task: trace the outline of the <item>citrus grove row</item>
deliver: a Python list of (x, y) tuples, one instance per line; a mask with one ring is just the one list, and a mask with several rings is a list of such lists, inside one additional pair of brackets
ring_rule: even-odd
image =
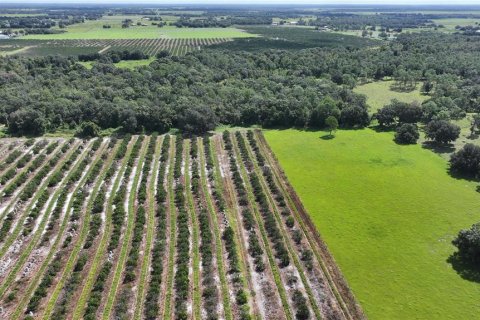
[(364, 317), (341, 274), (271, 152), (260, 131), (238, 131), (208, 136), (183, 138), (179, 135), (145, 135), (87, 140), (57, 138), (1, 141), (0, 152), (0, 318), (7, 319), (360, 319)]

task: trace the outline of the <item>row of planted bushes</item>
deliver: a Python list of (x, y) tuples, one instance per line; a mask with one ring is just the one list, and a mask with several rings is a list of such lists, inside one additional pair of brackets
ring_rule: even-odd
[[(251, 317), (246, 294), (243, 287), (243, 280), (240, 271), (240, 266), (238, 249), (235, 240), (235, 235), (234, 231), (230, 225), (226, 225), (223, 232), (222, 236), (225, 246), (229, 263), (229, 272), (234, 283), (235, 288), (236, 302), (239, 306), (241, 319), (250, 319)], [(205, 146), (205, 150), (206, 156), (209, 162), (208, 168), (209, 172), (208, 177), (212, 190), (212, 194), (215, 200), (218, 209), (225, 217), (225, 212), (226, 202), (224, 198), (223, 191), (215, 180), (214, 165), (212, 157), (212, 153), (209, 139), (205, 137), (204, 141), (208, 141)]]
[(150, 281), (146, 296), (144, 307), (144, 312), (146, 320), (154, 320), (158, 318), (159, 306), (158, 301), (161, 290), (163, 267), (163, 261), (165, 252), (166, 240), (166, 209), (167, 193), (164, 185), (164, 181), (166, 176), (166, 170), (169, 157), (170, 136), (166, 135), (163, 140), (161, 151), (160, 164), (157, 180), (156, 202), (157, 202), (156, 216), (157, 220), (154, 246), (153, 244), (151, 264)]
[(190, 152), (191, 162), (191, 190), (193, 194), (197, 209), (198, 215), (200, 239), (200, 250), (202, 270), (202, 289), (203, 307), (209, 319), (218, 319), (218, 293), (217, 284), (215, 280), (215, 272), (213, 262), (214, 239), (213, 238), (212, 227), (208, 212), (203, 205), (200, 193), (200, 179), (198, 155), (198, 148), (197, 139), (193, 138), (192, 140)]
[(142, 170), (142, 177), (137, 193), (138, 206), (132, 240), (129, 255), (126, 266), (124, 277), (124, 283), (128, 283), (135, 280), (135, 269), (138, 265), (139, 249), (142, 242), (144, 232), (143, 232), (146, 220), (146, 216), (145, 203), (147, 195), (148, 179), (150, 172), (154, 154), (157, 135), (153, 134), (150, 140), (145, 158), (144, 164)]
[[(127, 175), (127, 169), (132, 166), (134, 162), (129, 160), (136, 157), (137, 157), (142, 143), (137, 140), (132, 149), (132, 153), (127, 163), (125, 172), (123, 173), (122, 182), (113, 199), (113, 203), (114, 209), (112, 213), (112, 233), (110, 236), (108, 247), (108, 252), (111, 252), (117, 248), (125, 216), (125, 200), (127, 192), (127, 186), (130, 174)], [(102, 297), (106, 282), (113, 266), (111, 259), (107, 259), (102, 266), (95, 280), (92, 290), (88, 299), (86, 308), (84, 314), (83, 319), (88, 320), (92, 320), (96, 319), (96, 313), (101, 303)], [(131, 135), (126, 135), (117, 149), (114, 158), (117, 162), (123, 159), (123, 158), (127, 152), (128, 145), (131, 139)], [(107, 173), (107, 177), (113, 177), (115, 171), (119, 164), (112, 166)]]
[(189, 217), (187, 213), (184, 191), (185, 192), (183, 181), (181, 182), (183, 157), (183, 139), (179, 134), (176, 139), (176, 149), (174, 171), (174, 176), (176, 180), (175, 193), (175, 203), (177, 210), (177, 242), (176, 271), (174, 283), (175, 283), (175, 319), (184, 320), (188, 319), (187, 302), (189, 290), (189, 273), (190, 251), (189, 253), (190, 244)]
[[(280, 231), (273, 214), (270, 209), (267, 197), (262, 188), (260, 180), (258, 176), (254, 170), (250, 170), (249, 176), (254, 195), (259, 207), (259, 210), (264, 221), (265, 228), (275, 250), (275, 256), (279, 261), (279, 266), (283, 268), (290, 264), (290, 258), (284, 244)], [(237, 131), (236, 136), (242, 158), (246, 166), (253, 167), (244, 138), (241, 133)]]
[[(143, 167), (142, 177), (140, 185), (135, 194), (138, 201), (138, 206), (136, 210), (133, 233), (131, 241), (131, 244), (127, 260), (123, 279), (123, 283), (126, 284), (133, 282), (135, 279), (135, 269), (138, 263), (139, 252), (139, 248), (143, 238), (143, 231), (146, 220), (144, 204), (146, 197), (146, 183), (154, 148), (154, 144), (150, 141), (147, 152), (151, 156), (146, 155)], [(117, 299), (115, 307), (115, 318), (120, 319), (126, 319), (128, 310), (132, 296), (131, 287), (128, 286), (123, 288)], [(145, 197), (140, 199), (139, 196), (142, 184), (145, 189)], [(143, 135), (138, 138), (142, 141), (145, 139)], [(137, 170), (141, 169), (137, 163)]]
[[(35, 290), (29, 301), (25, 314), (27, 314), (26, 319), (36, 319), (31, 315), (37, 311), (42, 299), (47, 296), (48, 290), (53, 284), (54, 279), (63, 267), (63, 262), (64, 258), (68, 253), (68, 248), (72, 240), (72, 235), (77, 228), (76, 223), (73, 223), (68, 230), (67, 235), (63, 241), (61, 249), (56, 253), (54, 258), (48, 266), (46, 272), (43, 276), (41, 281)], [(84, 158), (70, 175), (63, 190), (58, 199), (47, 227), (47, 231), (44, 235), (42, 241), (44, 245), (48, 243), (59, 218), (64, 208), (70, 190), (81, 177), (86, 168), (94, 158), (88, 153)], [(81, 207), (86, 198), (86, 194), (80, 190), (73, 195), (72, 202), (72, 207), (77, 208)], [(74, 161), (67, 160), (64, 165), (72, 165)], [(74, 153), (76, 158), (80, 153), (80, 147), (79, 151)]]
[[(28, 199), (33, 195), (43, 179), (48, 174), (48, 170), (54, 167), (63, 154), (64, 153), (60, 150), (34, 177), (30, 183), (25, 187), (20, 196), (20, 198), (24, 201)], [(26, 237), (32, 230), (36, 220), (46, 202), (48, 201), (49, 197), (48, 191), (44, 190), (38, 197), (34, 207), (30, 210), (26, 224), (24, 225), (23, 234)], [(15, 212), (11, 211), (7, 216), (0, 229), (0, 241), (3, 241), (10, 230), (15, 217)], [(28, 174), (24, 171), (20, 178), (15, 180), (15, 182), (9, 186), (17, 185), (16, 183), (22, 184), (27, 180)], [(34, 161), (29, 168), (30, 172), (35, 170), (33, 166), (35, 165), (36, 161)], [(55, 144), (58, 147), (58, 140)], [(43, 160), (47, 156), (43, 155)]]
[[(308, 270), (312, 270), (313, 266), (313, 254), (311, 250), (304, 248), (301, 244), (301, 238), (302, 236), (300, 230), (294, 229), (295, 225), (295, 221), (290, 211), (287, 206), (283, 195), (275, 182), (273, 174), (270, 168), (265, 163), (265, 159), (261, 152), (256, 140), (255, 140), (253, 131), (249, 130), (247, 133), (247, 138), (255, 156), (258, 164), (261, 168), (263, 174), (271, 193), (274, 197), (277, 204), (281, 209), (281, 213), (284, 219), (286, 226), (293, 232), (292, 237), (297, 245), (297, 249), (301, 252), (301, 259)], [(292, 300), (297, 311), (296, 316), (297, 319), (308, 319), (310, 316), (310, 312), (307, 305), (307, 300), (299, 290), (294, 290)]]
[[(40, 154), (38, 153), (49, 143), (45, 140), (41, 140), (35, 144), (34, 149), (33, 147), (32, 153), (28, 152), (23, 155), (15, 164), (15, 166), (13, 166), (6, 171), (0, 179), (0, 184), (4, 185), (7, 182), (15, 176), (18, 170), (23, 168), (30, 162), (34, 155)], [(59, 140), (47, 146), (45, 153), (47, 156), (55, 150), (59, 143)]]
[[(63, 288), (63, 293), (57, 302), (52, 315), (52, 319), (64, 319), (68, 311), (68, 305), (75, 291), (82, 281), (82, 272), (89, 258), (88, 252), (81, 251), (71, 274)], [(81, 217), (83, 210), (83, 204), (90, 193), (89, 187), (98, 177), (102, 169), (108, 170), (108, 168), (103, 168), (104, 161), (106, 160), (111, 149), (111, 145), (109, 145), (107, 149), (101, 154), (101, 161), (98, 161), (90, 168), (89, 173), (85, 180), (85, 185), (82, 190), (79, 191), (79, 196), (73, 203), (73, 211), (71, 216), (72, 228), (77, 228), (77, 222)], [(103, 142), (101, 138), (97, 138), (92, 145), (91, 156), (93, 156), (95, 151), (98, 151)]]
[(265, 268), (265, 265), (263, 257), (264, 253), (255, 230), (256, 223), (253, 215), (248, 205), (249, 203), (247, 194), (242, 177), (239, 170), (233, 150), (233, 145), (228, 131), (223, 132), (223, 139), (225, 148), (229, 157), (230, 165), (230, 169), (237, 194), (238, 202), (241, 209), (242, 219), (244, 229), (248, 232), (249, 239), (248, 240), (248, 251), (250, 255), (254, 260), (255, 267), (255, 271), (259, 272), (263, 272)]

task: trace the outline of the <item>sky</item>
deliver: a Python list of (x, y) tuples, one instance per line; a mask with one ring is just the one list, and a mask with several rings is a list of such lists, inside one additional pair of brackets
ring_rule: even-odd
[(319, 0), (247, 0), (165, 0), (109, 0), (27, 0), (2, 0), (3, 3), (17, 3), (21, 4), (34, 3), (54, 3), (58, 4), (67, 3), (110, 4), (114, 3), (123, 4), (131, 3), (134, 4), (203, 4), (274, 4), (290, 4), (294, 5), (305, 4), (315, 4), (319, 5), (326, 4), (364, 4), (387, 5), (396, 5), (394, 4), (406, 5), (480, 5), (480, 0), (460, 0), (453, 2), (450, 0)]

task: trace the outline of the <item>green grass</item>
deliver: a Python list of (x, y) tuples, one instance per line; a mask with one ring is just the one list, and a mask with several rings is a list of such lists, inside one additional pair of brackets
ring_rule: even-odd
[(475, 23), (480, 23), (480, 18), (474, 19), (476, 18), (445, 18), (443, 19), (434, 19), (433, 21), (438, 25), (444, 25), (445, 29), (438, 29), (440, 30), (452, 32), (455, 31), (455, 28), (457, 25), (462, 26), (475, 25)]
[(394, 144), (391, 133), (377, 133), (369, 129), (358, 131), (339, 131), (333, 140), (320, 139), (326, 132), (306, 132), (294, 130), (276, 131), (266, 131), (265, 136), (334, 256), (365, 311), (370, 319), (476, 319), (480, 310), (478, 300), (480, 285), (461, 278), (446, 261), (455, 250), (450, 243), (458, 231), (480, 220), (480, 197), (475, 191), (475, 183), (451, 178), (447, 172), (447, 162), (433, 152), (422, 149), (419, 145), (401, 146)]
[[(62, 30), (67, 32), (55, 34), (34, 34), (21, 37), (21, 39), (40, 39), (44, 40), (49, 39), (61, 40), (82, 39), (142, 39), (171, 38), (235, 38), (252, 37), (253, 35), (236, 28), (178, 28), (174, 26), (167, 26), (160, 28), (154, 25), (149, 21), (145, 20), (140, 16), (105, 16), (101, 19), (97, 20), (88, 20), (84, 23), (71, 25)], [(122, 28), (122, 21), (126, 18), (132, 19), (135, 24), (128, 28)], [(111, 25), (110, 29), (104, 29), (102, 25)], [(137, 21), (145, 25), (143, 26), (136, 26)]]
[(410, 92), (402, 92), (394, 91), (390, 89), (391, 85), (395, 82), (391, 81), (380, 81), (376, 82), (373, 82), (358, 86), (354, 88), (354, 92), (361, 94), (367, 95), (367, 102), (371, 108), (368, 110), (372, 113), (376, 112), (377, 110), (390, 103), (394, 99), (404, 102), (411, 102), (415, 101), (422, 102), (430, 97), (429, 96), (421, 94), (420, 89), (420, 85), (418, 84), (416, 89)]
[(147, 66), (156, 59), (153, 57), (149, 59), (137, 60), (133, 60), (121, 61), (117, 63), (114, 64), (117, 68), (134, 69), (137, 67), (143, 66)]

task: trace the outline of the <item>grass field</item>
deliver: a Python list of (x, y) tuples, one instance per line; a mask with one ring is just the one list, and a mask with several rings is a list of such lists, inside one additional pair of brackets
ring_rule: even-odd
[(420, 85), (417, 85), (417, 89), (413, 91), (409, 92), (400, 92), (391, 90), (390, 87), (393, 83), (393, 81), (378, 81), (358, 86), (354, 88), (354, 92), (361, 94), (367, 95), (367, 103), (371, 106), (370, 112), (373, 113), (384, 106), (384, 105), (389, 104), (392, 99), (396, 99), (400, 101), (407, 102), (411, 102), (415, 101), (422, 102), (430, 97), (426, 95), (422, 95), (420, 91)]
[(476, 18), (446, 18), (444, 19), (436, 19), (432, 20), (437, 24), (440, 25), (440, 24), (445, 26), (445, 27), (444, 31), (448, 31), (451, 32), (455, 31), (455, 28), (457, 25), (462, 26), (475, 25), (475, 23), (480, 23), (480, 18), (474, 19)]
[[(147, 20), (143, 20), (141, 16), (106, 16), (99, 20), (87, 21), (84, 23), (71, 25), (64, 29), (67, 32), (58, 34), (28, 35), (21, 38), (24, 39), (40, 39), (45, 40), (49, 39), (60, 40), (83, 39), (142, 39), (173, 38), (183, 39), (190, 38), (233, 38), (252, 37), (253, 35), (236, 28), (179, 28), (172, 26), (167, 26), (160, 28), (152, 24)], [(125, 18), (132, 19), (135, 24), (129, 28), (121, 28), (122, 22)], [(102, 25), (111, 25), (110, 29), (104, 29)], [(145, 26), (137, 26), (136, 22), (141, 22)]]
[(447, 162), (437, 155), (416, 145), (412, 146), (400, 146), (392, 142), (392, 133), (377, 133), (369, 129), (358, 131), (339, 131), (333, 140), (321, 139), (325, 132), (305, 132), (293, 130), (277, 131), (265, 131), (265, 136), (324, 239), (327, 243), (367, 315), (371, 319), (478, 319), (480, 285), (461, 278), (446, 261), (455, 248), (449, 243), (459, 230), (480, 221), (480, 196), (475, 191), (475, 183), (452, 179), (447, 173)]

